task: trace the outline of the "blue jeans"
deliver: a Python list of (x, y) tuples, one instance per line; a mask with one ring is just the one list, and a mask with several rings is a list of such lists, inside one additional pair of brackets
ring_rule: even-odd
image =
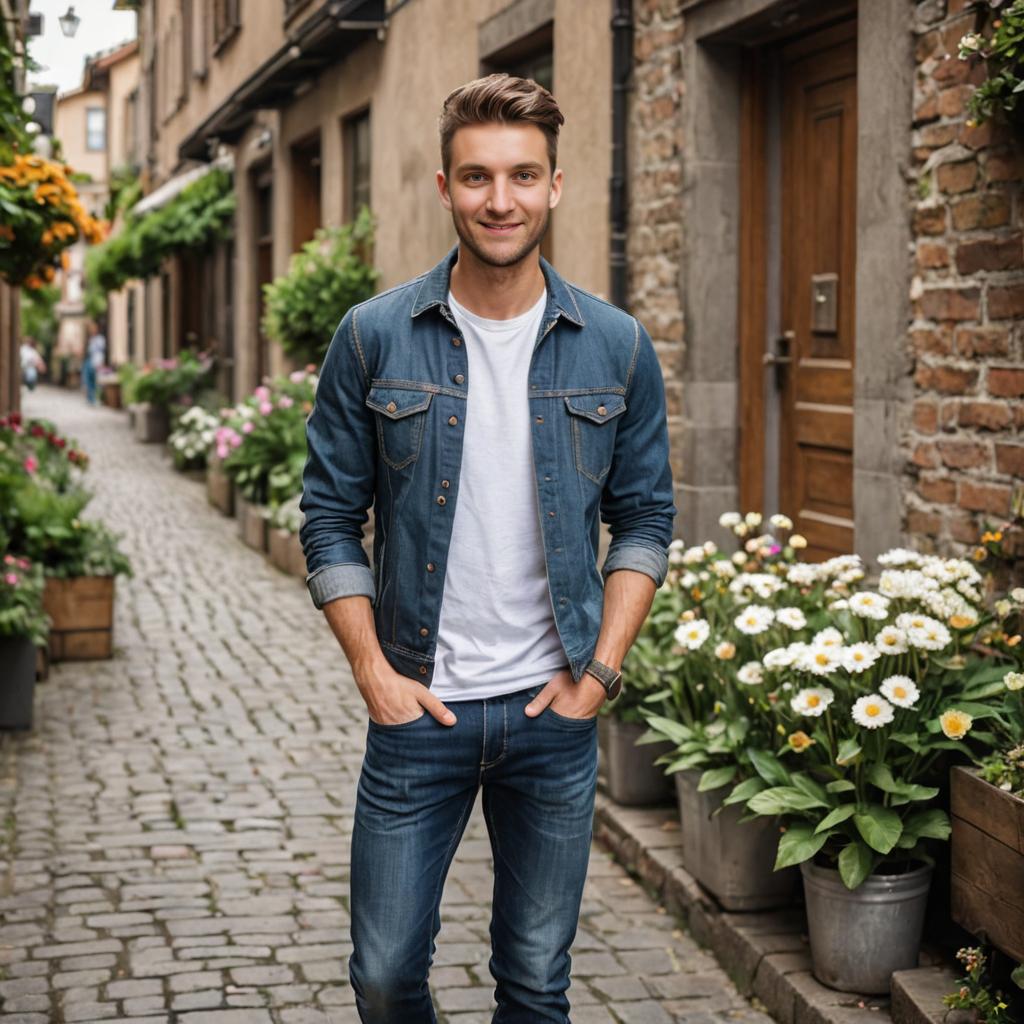
[(576, 933), (591, 844), (597, 765), (597, 718), (573, 719), (546, 708), (537, 718), (527, 717), (523, 708), (545, 685), (491, 698), (452, 702), (458, 723), (445, 727), (428, 713), (408, 723), (381, 725), (368, 720), (367, 745), (358, 786), (352, 840), (350, 886), (352, 951), (349, 974), (360, 1019), (368, 1024), (432, 1024), (436, 1021), (427, 981), (441, 923), (439, 909), (444, 881), (480, 788), (494, 864), (490, 971), (496, 982), (494, 1024), (568, 1023), (569, 950)]
[(90, 359), (86, 358), (82, 366), (82, 375), (88, 403), (92, 404), (96, 404), (97, 373), (95, 368), (92, 364)]

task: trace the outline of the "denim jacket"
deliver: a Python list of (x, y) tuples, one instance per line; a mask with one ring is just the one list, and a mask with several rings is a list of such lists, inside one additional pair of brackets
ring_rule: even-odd
[[(314, 406), (307, 420), (308, 455), (303, 478), (301, 543), (306, 557), (308, 590), (317, 609), (340, 596), (364, 595), (371, 599), (377, 636), (385, 658), (400, 673), (430, 685), (459, 478), (468, 391), (472, 384), (465, 345), (447, 300), (451, 269), (459, 254), (457, 245), (432, 271), (350, 308), (336, 330), (323, 363)], [(634, 317), (565, 281), (541, 258), (548, 298), (532, 354), (528, 380), (535, 479), (550, 597), (555, 623), (574, 679), (578, 681), (594, 653), (602, 619), (604, 582), (610, 572), (622, 568), (644, 572), (660, 585), (666, 577), (674, 514), (663, 379), (650, 336)], [(362, 527), (374, 507), (373, 570), (362, 547)], [(599, 516), (610, 527), (611, 543), (603, 567), (598, 571)], [(499, 452), (493, 472), (501, 473)]]

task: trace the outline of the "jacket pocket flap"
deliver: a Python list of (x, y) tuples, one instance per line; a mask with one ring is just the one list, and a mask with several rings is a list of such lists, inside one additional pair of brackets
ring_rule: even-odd
[(399, 419), (408, 415), (426, 410), (434, 393), (396, 388), (372, 387), (369, 392), (365, 401), (367, 406), (391, 419)]
[(623, 396), (615, 394), (589, 394), (577, 396), (565, 396), (565, 402), (571, 414), (584, 417), (597, 424), (602, 424), (624, 412), (626, 408), (625, 400)]

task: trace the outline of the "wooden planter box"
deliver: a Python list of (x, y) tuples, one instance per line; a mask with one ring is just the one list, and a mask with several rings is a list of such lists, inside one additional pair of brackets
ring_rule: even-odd
[(101, 390), (101, 399), (103, 404), (113, 409), (122, 409), (121, 390), (121, 386), (119, 381), (111, 381), (103, 384)]
[(230, 478), (223, 469), (222, 462), (215, 454), (211, 454), (208, 459), (206, 470), (206, 484), (208, 501), (224, 515), (231, 517), (234, 513), (234, 488)]
[(52, 622), (49, 640), (49, 652), (51, 661), (108, 659), (113, 655), (112, 637), (115, 577), (77, 577), (68, 579), (47, 578), (44, 593), (44, 607)]
[(239, 522), (239, 534), (244, 543), (256, 550), (266, 554), (268, 550), (268, 522), (263, 513), (263, 507), (252, 504), (236, 493), (235, 502), (236, 516)]
[(135, 404), (135, 436), (138, 441), (145, 443), (165, 443), (169, 435), (169, 413), (165, 407), (145, 402)]
[(304, 580), (307, 574), (306, 562), (302, 546), (299, 539), (299, 535), (297, 532), (288, 535), (288, 571), (294, 575)]
[(268, 552), (271, 563), (280, 570), (286, 573), (290, 572), (290, 539), (292, 535), (289, 531), (281, 528), (268, 528)]
[(1013, 960), (1024, 961), (1024, 801), (982, 780), (974, 769), (954, 767), (951, 774), (952, 835), (951, 840), (951, 892), (952, 916), (957, 923), (999, 949)]

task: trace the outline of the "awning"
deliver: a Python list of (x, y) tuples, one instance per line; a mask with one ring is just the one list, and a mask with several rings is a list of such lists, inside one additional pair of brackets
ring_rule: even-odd
[(227, 144), (235, 143), (252, 121), (257, 110), (285, 107), (325, 69), (338, 63), (365, 41), (374, 39), (387, 23), (385, 0), (329, 0), (293, 31), (289, 32), (287, 41), (261, 65), (216, 109), (182, 141), (177, 152), (181, 158), (204, 158), (212, 138)]
[(161, 208), (180, 193), (187, 186), (203, 177), (216, 168), (222, 168), (230, 172), (234, 169), (234, 157), (229, 151), (211, 162), (191, 168), (174, 176), (137, 202), (130, 210), (136, 216)]

